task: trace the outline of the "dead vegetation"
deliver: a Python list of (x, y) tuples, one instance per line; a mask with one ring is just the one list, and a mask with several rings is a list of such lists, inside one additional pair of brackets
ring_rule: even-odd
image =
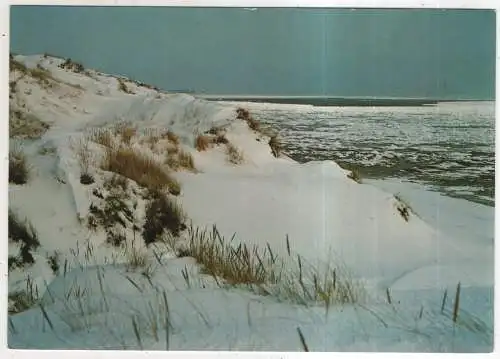
[(123, 92), (127, 94), (134, 94), (134, 92), (128, 88), (128, 87), (126, 84), (124, 79), (118, 78), (117, 77), (118, 85), (118, 89), (122, 92)]
[(115, 143), (114, 138), (111, 133), (110, 130), (104, 129), (96, 131), (93, 132), (89, 135), (89, 139), (93, 142), (109, 148), (114, 147)]
[(226, 145), (226, 152), (227, 158), (230, 163), (238, 165), (244, 162), (244, 157), (243, 152), (234, 145), (233, 144), (228, 142)]
[(68, 57), (63, 63), (58, 66), (63, 69), (67, 69), (71, 71), (77, 73), (81, 73), (85, 71), (84, 66), (80, 63), (73, 61), (69, 58)]
[(240, 107), (236, 110), (237, 114), (237, 119), (241, 119), (243, 120), (248, 124), (249, 128), (257, 132), (261, 131), (260, 123), (252, 117), (252, 116), (248, 110)]
[(150, 192), (150, 199), (146, 207), (145, 224), (144, 222), (142, 235), (146, 245), (148, 245), (161, 239), (166, 231), (176, 237), (186, 228), (185, 224), (186, 216), (179, 204), (162, 191), (155, 190)]
[(169, 168), (175, 171), (182, 169), (185, 169), (191, 171), (196, 171), (194, 160), (191, 154), (175, 146), (175, 150), (167, 149), (167, 154), (165, 160), (165, 164), (169, 165)]
[(116, 148), (106, 148), (104, 159), (101, 164), (101, 168), (107, 171), (114, 172), (131, 179), (138, 183), (139, 185), (151, 190), (166, 189), (172, 194), (176, 195), (180, 194), (180, 184), (158, 163), (152, 158), (131, 147), (124, 146), (120, 146)]
[(281, 142), (278, 138), (277, 135), (273, 135), (270, 139), (268, 143), (271, 149), (273, 156), (277, 158), (280, 157), (282, 150), (282, 146)]
[(180, 142), (179, 138), (175, 133), (170, 130), (168, 130), (165, 135), (169, 142), (177, 146), (178, 146)]
[(9, 65), (11, 72), (19, 72), (21, 75), (21, 77), (30, 76), (34, 79), (44, 88), (48, 88), (52, 87), (58, 83), (53, 77), (49, 70), (43, 68), (39, 63), (36, 68), (31, 69), (19, 61), (15, 60), (14, 58), (10, 58)]
[(91, 166), (95, 163), (95, 158), (93, 153), (90, 148), (90, 142), (87, 137), (82, 137), (75, 143), (71, 143), (71, 148), (75, 151), (80, 167), (80, 183), (86, 185), (94, 183), (94, 178), (90, 172)]
[[(179, 247), (179, 254), (192, 257), (202, 266), (204, 272), (212, 276), (220, 286), (233, 285), (237, 286), (244, 285), (260, 294), (273, 295), (281, 299), (300, 304), (307, 304), (313, 302), (322, 302), (327, 308), (335, 304), (356, 303), (364, 296), (364, 290), (360, 283), (351, 278), (347, 271), (336, 268), (327, 268), (321, 273), (308, 264), (300, 256), (296, 256), (297, 267), (285, 272), (284, 262), (274, 253), (269, 245), (263, 250), (256, 246), (250, 247), (243, 243), (234, 244), (234, 235), (228, 242), (222, 237), (214, 224), (211, 231), (207, 230), (201, 231), (189, 226), (187, 234), (188, 241), (185, 247)], [(293, 258), (287, 236), (287, 247), (289, 257)]]
[(348, 175), (346, 176), (350, 179), (356, 182), (361, 184), (362, 182), (362, 178), (359, 170), (357, 169), (352, 169)]
[(196, 137), (195, 144), (196, 149), (201, 152), (204, 151), (208, 150), (213, 142), (211, 137), (206, 135), (201, 135), (201, 134)]
[(34, 227), (27, 219), (21, 220), (18, 215), (14, 213), (10, 208), (8, 214), (8, 236), (9, 240), (19, 245), (20, 247), (19, 254), (16, 256), (9, 256), (8, 261), (8, 266), (9, 270), (16, 268), (21, 268), (34, 263), (34, 258), (32, 253), (39, 248), (40, 244), (37, 233)]
[(15, 184), (22, 185), (27, 183), (29, 179), (30, 169), (25, 155), (22, 146), (17, 146), (9, 151), (9, 183), (13, 183)]
[(115, 136), (119, 136), (120, 137), (122, 142), (127, 145), (130, 145), (132, 139), (137, 133), (137, 128), (134, 126), (127, 122), (120, 122), (116, 124), (114, 128), (114, 132)]
[(408, 203), (404, 200), (402, 198), (400, 194), (393, 195), (397, 202), (396, 207), (399, 213), (403, 219), (407, 222), (409, 222), (410, 216), (410, 214), (415, 214), (415, 212)]
[(41, 137), (50, 127), (49, 125), (41, 120), (33, 114), (10, 108), (9, 111), (9, 138), (30, 139), (36, 139)]

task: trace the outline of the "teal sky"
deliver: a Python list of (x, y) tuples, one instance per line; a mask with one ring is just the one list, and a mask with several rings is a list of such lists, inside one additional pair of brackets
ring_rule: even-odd
[(232, 8), (104, 7), (11, 6), (11, 51), (24, 54), (51, 53), (78, 60), (86, 66), (109, 73), (125, 75), (170, 90), (190, 90), (214, 94), (371, 96), (493, 99), (495, 88), (495, 12), (484, 10), (431, 10), (307, 9), (260, 9), (254, 11)]

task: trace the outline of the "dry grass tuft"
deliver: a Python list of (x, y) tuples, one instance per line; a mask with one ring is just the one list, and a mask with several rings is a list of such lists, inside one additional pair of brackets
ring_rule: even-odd
[(130, 147), (121, 146), (117, 148), (107, 148), (104, 159), (101, 166), (104, 170), (111, 171), (126, 177), (135, 181), (140, 185), (151, 190), (163, 189), (168, 188), (169, 192), (173, 194), (180, 194), (180, 184), (153, 159)]
[(117, 124), (116, 123), (114, 133), (115, 131), (115, 136), (120, 136), (122, 142), (127, 145), (130, 145), (132, 139), (137, 133), (137, 129), (136, 127), (131, 125), (130, 123), (121, 122)]
[(180, 150), (178, 154), (179, 163), (181, 167), (190, 170), (195, 170), (195, 167), (194, 160), (191, 154), (183, 150)]
[(268, 143), (271, 149), (271, 151), (274, 157), (278, 158), (280, 155), (282, 151), (282, 145), (280, 140), (279, 140), (277, 135), (272, 135)]
[(118, 89), (123, 92), (129, 94), (134, 94), (134, 92), (129, 89), (125, 83), (125, 81), (123, 79), (117, 78), (118, 84)]
[(91, 150), (90, 149), (89, 142), (88, 138), (80, 138), (76, 144), (71, 144), (71, 146), (76, 153), (79, 162), (81, 173), (80, 179), (80, 183), (85, 185), (90, 184), (94, 182), (94, 178), (90, 173), (90, 168), (93, 163), (95, 159)]
[(63, 62), (63, 63), (58, 66), (63, 69), (67, 69), (76, 73), (80, 73), (84, 71), (85, 70), (83, 65), (80, 63), (73, 61), (69, 58)]
[(399, 213), (403, 219), (407, 222), (409, 222), (410, 217), (410, 213), (417, 215), (416, 214), (416, 213), (409, 204), (404, 200), (403, 199), (400, 194), (397, 194), (393, 196), (396, 199), (397, 203), (396, 207)]
[(206, 135), (201, 135), (201, 134), (196, 137), (195, 144), (196, 149), (201, 152), (201, 151), (205, 151), (209, 148), (212, 143), (212, 138)]
[(9, 108), (9, 137), (14, 138), (35, 139), (39, 138), (48, 130), (50, 126), (46, 123), (42, 121), (32, 113), (25, 113), (20, 110)]
[(259, 130), (260, 132), (260, 123), (252, 117), (249, 117), (246, 121), (249, 127), (253, 130), (258, 132)]
[(177, 146), (180, 142), (179, 138), (175, 133), (170, 130), (169, 129), (166, 133), (166, 136), (169, 142), (170, 142)]
[(346, 176), (349, 178), (358, 183), (362, 183), (362, 180), (361, 175), (358, 169), (352, 169), (348, 175)]
[(211, 231), (203, 231), (195, 230), (191, 227), (188, 228), (188, 241), (187, 248), (183, 249), (184, 255), (193, 257), (196, 261), (202, 265), (204, 272), (211, 275), (216, 278), (220, 278), (228, 284), (234, 285), (241, 284), (263, 284), (269, 281), (274, 281), (278, 278), (269, 278), (273, 274), (269, 267), (274, 263), (270, 262), (270, 257), (259, 251), (257, 247), (250, 248), (245, 244), (240, 244), (236, 248), (230, 243), (226, 243), (214, 225)]
[(110, 148), (114, 146), (114, 140), (113, 136), (109, 130), (104, 129), (90, 134), (89, 138), (91, 141), (106, 147)]
[(167, 155), (169, 156), (175, 154), (177, 154), (180, 150), (178, 146), (176, 145), (168, 145), (166, 151), (167, 149)]
[[(188, 241), (186, 247), (180, 250), (183, 256), (191, 256), (202, 265), (204, 272), (213, 276), (219, 285), (245, 285), (261, 294), (272, 295), (295, 303), (306, 304), (313, 302), (323, 303), (327, 308), (333, 304), (355, 303), (361, 299), (364, 292), (363, 287), (349, 276), (347, 272), (336, 269), (326, 269), (321, 272), (310, 266), (299, 256), (297, 256), (297, 268), (285, 271), (285, 264), (278, 256), (274, 254), (269, 245), (264, 251), (255, 246), (251, 248), (241, 242), (237, 247), (232, 244), (235, 236), (228, 242), (220, 235), (215, 225), (211, 231), (188, 228)], [(287, 237), (288, 249), (289, 244)]]
[(32, 252), (39, 248), (40, 244), (37, 232), (31, 222), (26, 219), (23, 221), (9, 208), (8, 215), (8, 240), (20, 244), (20, 251), (17, 257), (9, 256), (8, 266), (10, 270), (14, 268), (22, 267), (33, 264), (35, 261)]
[(142, 235), (146, 245), (160, 240), (167, 230), (172, 236), (178, 236), (181, 231), (185, 229), (185, 224), (186, 216), (181, 207), (176, 201), (170, 198), (164, 193), (160, 191), (151, 191), (151, 198), (146, 207), (145, 224), (144, 222)]
[(144, 268), (148, 265), (149, 262), (147, 253), (146, 251), (142, 251), (138, 249), (134, 246), (129, 247), (131, 248), (127, 248), (126, 257), (127, 255), (126, 267), (128, 271), (133, 271), (137, 269)]
[(228, 142), (226, 145), (226, 153), (228, 161), (233, 164), (240, 164), (244, 162), (244, 157), (242, 151), (232, 144)]
[(27, 160), (22, 147), (16, 147), (9, 151), (9, 183), (12, 183), (20, 185), (27, 183), (29, 179), (29, 175), (30, 171)]
[(237, 109), (237, 119), (241, 119), (247, 122), (248, 126), (253, 130), (258, 132), (261, 128), (260, 127), (260, 123), (251, 116), (250, 112), (246, 109), (240, 107), (240, 108)]

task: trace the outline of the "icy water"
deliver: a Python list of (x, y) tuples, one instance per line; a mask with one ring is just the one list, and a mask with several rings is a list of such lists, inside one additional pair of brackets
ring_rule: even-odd
[(495, 119), (495, 102), (469, 102), (464, 103), (441, 103), (435, 106), (403, 107), (324, 107), (254, 104), (248, 105), (257, 119), (279, 131), (287, 154), (300, 162), (315, 160), (333, 160), (346, 168), (359, 170), (362, 178), (379, 179), (397, 178), (421, 184), (430, 189), (454, 197), (462, 198), (494, 207)]

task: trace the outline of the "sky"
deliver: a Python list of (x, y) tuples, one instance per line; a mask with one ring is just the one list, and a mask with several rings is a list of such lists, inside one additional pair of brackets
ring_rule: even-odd
[(99, 7), (11, 6), (11, 52), (23, 54), (50, 53), (73, 59), (103, 72), (127, 76), (171, 91), (186, 90), (209, 94), (266, 95), (301, 95), (411, 97), (450, 99), (495, 99), (495, 12), (487, 10), (391, 9), (259, 9), (252, 11), (236, 8)]

